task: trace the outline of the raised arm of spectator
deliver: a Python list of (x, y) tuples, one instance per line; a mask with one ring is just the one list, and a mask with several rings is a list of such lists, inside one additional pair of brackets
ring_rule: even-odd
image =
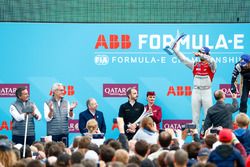
[(232, 105), (230, 110), (233, 114), (235, 112), (240, 108), (238, 107), (237, 94), (235, 93), (231, 93), (232, 99)]
[(195, 142), (199, 142), (200, 144), (201, 141), (199, 137), (198, 130), (199, 129), (190, 129), (193, 139)]
[(124, 121), (122, 117), (118, 117), (117, 120), (118, 128), (120, 133), (119, 136), (118, 141), (119, 139), (119, 141), (122, 145), (123, 149), (127, 150), (128, 152), (129, 150), (128, 140), (125, 134), (124, 125)]

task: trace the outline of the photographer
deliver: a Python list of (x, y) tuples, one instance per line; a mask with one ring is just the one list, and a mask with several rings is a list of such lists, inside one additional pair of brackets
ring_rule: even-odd
[(201, 142), (198, 134), (198, 129), (196, 128), (196, 124), (189, 124), (191, 123), (183, 125), (182, 126), (182, 132), (181, 136), (184, 144), (184, 140), (185, 141), (187, 136), (190, 135), (192, 136), (193, 140), (193, 141), (197, 142)]
[(211, 162), (217, 164), (218, 167), (227, 166), (245, 166), (244, 159), (243, 159), (246, 155), (247, 154), (242, 152), (240, 153), (237, 149), (238, 140), (233, 134), (231, 129), (227, 129), (225, 128), (219, 131), (219, 141), (221, 144), (216, 147), (210, 154), (208, 160), (208, 162)]
[(213, 126), (214, 127), (222, 126), (223, 128), (227, 128), (232, 129), (232, 114), (238, 110), (238, 106), (237, 95), (233, 93), (231, 94), (232, 96), (232, 104), (226, 104), (224, 101), (226, 97), (225, 98), (225, 93), (221, 90), (216, 90), (214, 94), (215, 99), (217, 100), (216, 104), (209, 108), (205, 119), (204, 126), (204, 133), (209, 127)]
[(24, 141), (26, 119), (28, 119), (27, 139), (27, 144), (30, 145), (35, 141), (35, 126), (34, 119), (39, 120), (41, 119), (41, 115), (35, 104), (29, 101), (29, 96), (28, 91), (26, 87), (19, 87), (16, 91), (16, 95), (17, 99), (16, 100), (10, 107), (10, 113), (13, 119), (13, 120), (12, 141), (17, 144), (19, 143), (23, 145)]
[[(219, 137), (219, 135), (222, 130), (223, 130), (227, 128), (220, 127), (212, 128), (212, 127), (208, 129), (205, 134), (205, 138), (206, 138), (205, 140), (211, 135), (217, 138), (218, 140), (212, 144), (212, 150), (216, 149), (216, 148), (222, 144), (224, 143), (219, 140), (220, 135)], [(237, 138), (233, 132), (232, 134), (232, 139), (231, 143), (233, 147), (237, 149), (244, 158), (248, 155), (247, 154), (246, 151), (244, 147)], [(233, 131), (230, 129), (226, 129), (228, 130)]]

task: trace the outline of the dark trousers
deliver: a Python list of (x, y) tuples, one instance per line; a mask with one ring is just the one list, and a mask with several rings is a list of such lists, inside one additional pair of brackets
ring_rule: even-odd
[(240, 110), (239, 108), (240, 112), (247, 113), (247, 105), (248, 97), (250, 89), (250, 80), (245, 79), (244, 81), (243, 79), (242, 97), (241, 95)]
[(67, 148), (68, 146), (68, 134), (62, 134), (58, 135), (52, 135), (52, 140), (58, 142), (58, 141), (62, 141), (66, 146)]
[[(22, 136), (12, 135), (12, 141), (16, 144), (17, 144), (19, 143), (23, 145), (24, 143), (24, 136)], [(27, 136), (26, 140), (26, 144), (28, 145), (32, 145), (35, 140), (35, 136)]]

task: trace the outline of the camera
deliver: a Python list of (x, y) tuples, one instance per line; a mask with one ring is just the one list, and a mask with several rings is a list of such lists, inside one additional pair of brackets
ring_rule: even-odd
[(40, 154), (38, 152), (34, 152), (33, 151), (32, 156), (36, 157)]
[(196, 124), (190, 123), (186, 123), (188, 124), (181, 125), (181, 127), (182, 131), (186, 129), (196, 129)]
[(210, 128), (210, 133), (213, 134), (219, 134), (220, 130), (217, 128), (212, 128), (211, 130)]
[(188, 123), (190, 124), (186, 124), (186, 129), (196, 129), (196, 124)]
[(92, 138), (95, 139), (103, 139), (104, 137), (104, 133), (95, 133), (97, 134), (92, 134)]

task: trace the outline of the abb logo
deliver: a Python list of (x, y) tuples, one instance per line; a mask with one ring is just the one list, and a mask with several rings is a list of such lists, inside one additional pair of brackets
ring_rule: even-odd
[(191, 86), (178, 86), (175, 88), (174, 86), (170, 86), (167, 93), (167, 96), (171, 95), (171, 94), (175, 96), (191, 96), (192, 93)]
[[(64, 92), (63, 93), (64, 95), (73, 96), (75, 94), (74, 87), (75, 86), (68, 85), (70, 86), (65, 87), (67, 86), (63, 86), (64, 88)], [(51, 89), (49, 95), (52, 96), (53, 94), (52, 90)]]
[(120, 48), (125, 49), (129, 49), (131, 47), (130, 36), (125, 34), (122, 34), (121, 37), (120, 42), (119, 39), (118, 35), (114, 34), (109, 35), (109, 45), (108, 47), (108, 43), (107, 43), (104, 35), (102, 34), (101, 33), (98, 37), (95, 47), (95, 49), (99, 49), (99, 47), (104, 47), (106, 49), (110, 48), (111, 49), (116, 49), (120, 47)]
[(9, 126), (8, 127), (7, 121), (2, 121), (1, 125), (0, 126), (0, 130), (12, 130), (12, 121), (9, 122)]

